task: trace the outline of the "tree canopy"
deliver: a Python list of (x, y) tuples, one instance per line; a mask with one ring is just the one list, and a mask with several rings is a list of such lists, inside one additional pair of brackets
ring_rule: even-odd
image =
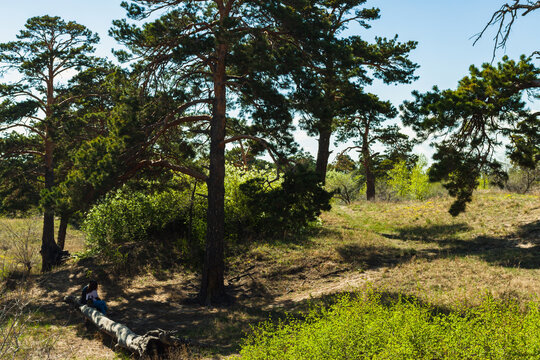
[(495, 157), (497, 149), (503, 145), (504, 135), (510, 138), (509, 150), (512, 157), (522, 163), (531, 165), (539, 160), (538, 123), (538, 114), (530, 112), (523, 99), (523, 92), (528, 89), (533, 89), (539, 81), (540, 69), (536, 68), (528, 57), (522, 56), (518, 62), (505, 57), (498, 65), (484, 64), (480, 69), (471, 65), (469, 75), (460, 80), (455, 90), (440, 90), (435, 86), (432, 91), (422, 94), (413, 91), (414, 101), (405, 101), (401, 108), (403, 123), (412, 126), (421, 139), (443, 139), (434, 145), (436, 149), (434, 157), (435, 162), (430, 170), (430, 178), (435, 181), (443, 181), (450, 194), (457, 198), (449, 212), (454, 216), (465, 210), (466, 203), (471, 201), (473, 192), (477, 185), (477, 180), (481, 172), (490, 173), (502, 180), (505, 175), (502, 165)]

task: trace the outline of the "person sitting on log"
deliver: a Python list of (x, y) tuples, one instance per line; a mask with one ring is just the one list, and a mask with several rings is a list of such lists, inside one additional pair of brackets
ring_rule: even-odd
[[(86, 286), (86, 305), (94, 307), (104, 315), (107, 316), (107, 307), (105, 302), (99, 298), (97, 291), (98, 285), (97, 281), (93, 280)], [(83, 293), (84, 295), (84, 288)]]

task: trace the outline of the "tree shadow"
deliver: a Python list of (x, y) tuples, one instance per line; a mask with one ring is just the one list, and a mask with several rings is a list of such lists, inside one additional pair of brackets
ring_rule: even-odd
[(419, 226), (411, 226), (400, 228), (397, 234), (379, 234), (390, 239), (397, 239), (405, 242), (412, 241), (431, 243), (437, 246), (414, 253), (416, 257), (434, 257), (450, 257), (474, 255), (489, 263), (505, 267), (515, 268), (536, 269), (540, 268), (540, 221), (520, 225), (513, 233), (503, 236), (492, 236), (480, 235), (470, 240), (458, 238), (459, 234), (470, 230), (469, 226), (463, 223), (458, 224)]
[(374, 269), (386, 266), (394, 266), (402, 262), (405, 262), (409, 260), (419, 252), (413, 249), (401, 249), (396, 247), (386, 246), (367, 246), (356, 244), (347, 244), (342, 246), (337, 247), (336, 250), (344, 262), (351, 264), (356, 268), (367, 269)]
[(459, 223), (455, 224), (432, 224), (425, 226), (407, 226), (400, 228), (397, 235), (391, 234), (380, 234), (386, 238), (397, 239), (404, 241), (439, 241), (445, 239), (450, 239), (459, 234), (471, 230), (470, 226), (465, 223)]

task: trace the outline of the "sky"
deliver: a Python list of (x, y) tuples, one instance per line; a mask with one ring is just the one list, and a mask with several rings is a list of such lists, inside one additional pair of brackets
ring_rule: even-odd
[[(468, 74), (468, 69), (471, 64), (479, 66), (485, 62), (491, 62), (492, 58), (494, 29), (490, 29), (482, 39), (474, 46), (472, 37), (481, 31), (492, 15), (506, 1), (498, 0), (367, 0), (365, 7), (379, 7), (381, 18), (371, 22), (371, 29), (365, 29), (358, 26), (351, 27), (345, 34), (357, 34), (369, 41), (376, 36), (392, 38), (397, 34), (400, 41), (416, 40), (419, 46), (410, 55), (411, 59), (420, 65), (416, 74), (420, 78), (411, 84), (387, 85), (376, 82), (366, 90), (377, 94), (382, 100), (390, 100), (396, 107), (404, 101), (412, 99), (411, 93), (414, 89), (423, 92), (428, 91), (435, 85), (442, 89), (455, 88), (459, 79)], [(107, 34), (113, 20), (125, 17), (125, 11), (120, 6), (121, 0), (22, 0), (14, 1), (0, 0), (0, 42), (8, 42), (13, 40), (28, 18), (41, 15), (59, 16), (67, 20), (73, 20), (86, 26), (101, 36), (101, 42), (97, 48), (97, 56), (112, 57), (111, 49), (118, 46)], [(505, 54), (516, 60), (522, 54), (530, 54), (535, 50), (540, 49), (540, 10), (521, 18), (515, 23), (506, 49), (496, 53), (495, 63)], [(308, 151), (316, 156), (317, 140), (298, 130), (295, 135), (298, 142)], [(432, 152), (427, 143), (416, 148), (416, 152), (425, 153), (429, 158)], [(540, 111), (540, 102), (530, 104), (532, 110)], [(334, 148), (334, 156), (345, 145)]]

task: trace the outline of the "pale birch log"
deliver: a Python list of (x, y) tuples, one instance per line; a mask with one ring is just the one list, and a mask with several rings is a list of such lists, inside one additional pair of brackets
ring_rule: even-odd
[(141, 356), (147, 354), (159, 353), (163, 352), (165, 348), (172, 347), (177, 347), (190, 341), (172, 336), (170, 332), (159, 329), (149, 331), (144, 335), (139, 335), (130, 330), (126, 325), (119, 323), (113, 321), (94, 308), (85, 305), (81, 305), (77, 299), (72, 296), (64, 297), (64, 301), (78, 308), (84, 317), (93, 323), (97, 327), (99, 331), (106, 333), (115, 339), (118, 346), (135, 353)]

